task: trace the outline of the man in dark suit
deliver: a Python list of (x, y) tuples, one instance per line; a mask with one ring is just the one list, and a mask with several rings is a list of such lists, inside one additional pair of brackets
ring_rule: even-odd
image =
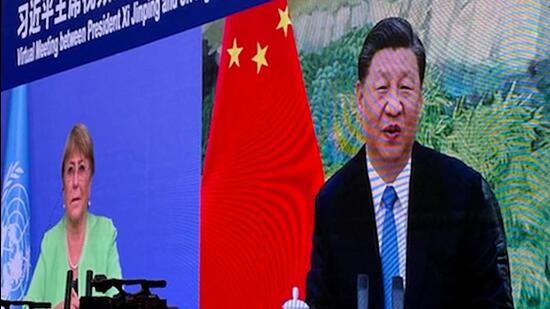
[(357, 308), (357, 278), (360, 273), (369, 277), (369, 308), (392, 308), (391, 294), (392, 277), (403, 277), (405, 287), (404, 300), (405, 308), (513, 308), (508, 257), (501, 215), (495, 199), (488, 185), (479, 174), (458, 160), (439, 153), (415, 142), (416, 130), (422, 105), (422, 85), (425, 68), (425, 52), (421, 42), (408, 22), (400, 18), (388, 18), (379, 22), (367, 36), (358, 62), (359, 80), (356, 86), (356, 96), (358, 107), (363, 117), (366, 145), (323, 186), (317, 196), (311, 267), (307, 280), (307, 302), (313, 308)]

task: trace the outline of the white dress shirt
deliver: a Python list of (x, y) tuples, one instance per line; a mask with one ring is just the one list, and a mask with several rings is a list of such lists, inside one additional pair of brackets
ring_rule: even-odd
[(407, 164), (392, 183), (385, 183), (384, 181), (376, 171), (372, 165), (367, 154), (367, 161), (368, 175), (371, 187), (374, 209), (380, 254), (382, 249), (383, 229), (385, 214), (386, 211), (382, 204), (382, 196), (386, 186), (393, 186), (397, 194), (397, 199), (393, 208), (396, 225), (399, 262), (399, 271), (405, 286), (406, 278), (406, 257), (408, 205), (409, 199), (409, 190), (411, 166), (411, 158), (409, 157)]

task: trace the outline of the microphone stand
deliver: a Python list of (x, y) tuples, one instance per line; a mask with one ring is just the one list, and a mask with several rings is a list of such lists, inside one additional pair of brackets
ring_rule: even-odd
[(64, 304), (64, 308), (66, 309), (70, 309), (71, 303), (71, 293), (73, 278), (73, 272), (72, 270), (68, 270), (67, 272), (66, 281), (65, 293)]

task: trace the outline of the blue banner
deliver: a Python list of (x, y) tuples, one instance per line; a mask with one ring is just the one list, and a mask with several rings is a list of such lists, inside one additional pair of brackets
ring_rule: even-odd
[[(2, 52), (1, 89), (4, 90), (126, 50), (200, 25), (261, 3), (268, 0), (15, 0), (2, 1)], [(186, 55), (173, 55), (179, 58)]]
[(8, 121), (6, 151), (3, 174), (1, 210), (1, 299), (17, 300), (22, 299), (25, 294), (30, 278), (30, 215), (28, 137), (26, 86), (21, 86), (12, 90)]

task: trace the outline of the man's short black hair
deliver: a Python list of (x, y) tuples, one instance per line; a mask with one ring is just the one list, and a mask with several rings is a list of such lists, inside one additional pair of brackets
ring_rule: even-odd
[(422, 43), (408, 21), (399, 17), (390, 17), (380, 21), (371, 29), (364, 42), (358, 61), (358, 78), (362, 83), (366, 77), (373, 57), (377, 51), (387, 48), (411, 48), (417, 59), (420, 81), (421, 85), (423, 82), (426, 62), (425, 57), (425, 50)]

